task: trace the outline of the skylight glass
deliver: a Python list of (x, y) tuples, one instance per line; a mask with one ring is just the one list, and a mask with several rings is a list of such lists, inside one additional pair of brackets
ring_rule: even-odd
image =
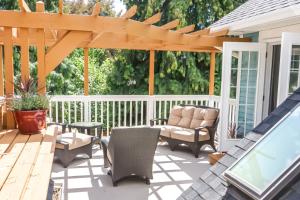
[(264, 194), (270, 191), (276, 182), (280, 180), (285, 173), (287, 173), (292, 166), (299, 163), (300, 151), (300, 107), (299, 105), (272, 129), (252, 148), (239, 160), (230, 168), (225, 173), (225, 177), (227, 177), (229, 181), (253, 197), (262, 198)]

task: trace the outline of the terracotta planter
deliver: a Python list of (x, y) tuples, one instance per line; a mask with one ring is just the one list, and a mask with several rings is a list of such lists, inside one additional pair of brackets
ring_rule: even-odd
[(18, 126), (19, 131), (23, 134), (34, 134), (39, 133), (39, 131), (45, 128), (46, 128), (46, 118), (47, 110), (34, 110), (32, 111), (15, 111), (14, 113)]

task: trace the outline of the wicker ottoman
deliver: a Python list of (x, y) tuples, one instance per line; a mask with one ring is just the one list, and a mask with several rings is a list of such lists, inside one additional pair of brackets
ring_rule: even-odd
[(68, 167), (69, 164), (77, 155), (82, 154), (87, 154), (91, 159), (92, 157), (92, 148), (94, 141), (94, 137), (89, 135), (78, 133), (63, 133), (57, 137), (55, 155), (65, 168)]

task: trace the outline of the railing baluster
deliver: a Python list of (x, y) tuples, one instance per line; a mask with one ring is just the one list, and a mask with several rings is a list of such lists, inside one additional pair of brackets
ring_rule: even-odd
[(129, 115), (130, 119), (130, 126), (132, 126), (132, 100), (130, 100), (130, 117)]
[(50, 121), (51, 122), (53, 122), (52, 109), (52, 101), (50, 101), (49, 109), (50, 107), (49, 112), (49, 113), (50, 117), (49, 115)]
[(58, 123), (59, 122), (58, 119), (58, 100), (56, 103), (56, 117), (55, 122)]
[(139, 125), (138, 124), (138, 102), (136, 99), (135, 104), (135, 126)]
[(109, 123), (110, 125), (109, 120), (109, 101), (106, 102), (107, 106), (107, 124), (106, 125), (107, 135), (109, 135)]
[(74, 105), (75, 109), (74, 108), (75, 112), (75, 119), (74, 120), (76, 124), (77, 120), (77, 103), (78, 102), (74, 101)]
[(127, 101), (124, 101), (124, 126), (127, 126)]
[(142, 99), (141, 104), (141, 120), (140, 125), (141, 125), (145, 124), (143, 123), (144, 117), (144, 102)]
[(121, 103), (119, 100), (118, 105), (118, 125), (120, 128), (121, 124)]
[(95, 102), (95, 122), (98, 122), (98, 105), (97, 107), (98, 103), (96, 99)]
[(62, 122), (63, 124), (65, 122), (64, 113), (65, 115), (64, 111), (65, 113), (64, 105), (64, 101), (60, 102), (62, 103)]
[(68, 101), (68, 123), (71, 123), (71, 103), (72, 102)]
[(113, 114), (112, 112), (113, 116), (113, 118), (112, 121), (113, 119), (112, 123), (112, 127), (115, 127), (115, 101), (111, 102), (113, 103)]

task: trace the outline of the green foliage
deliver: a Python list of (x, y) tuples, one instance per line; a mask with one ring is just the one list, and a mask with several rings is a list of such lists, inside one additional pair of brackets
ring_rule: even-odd
[(22, 111), (39, 110), (45, 110), (49, 108), (49, 100), (46, 96), (38, 95), (25, 95), (18, 99), (14, 99), (12, 103), (12, 107), (14, 111)]

